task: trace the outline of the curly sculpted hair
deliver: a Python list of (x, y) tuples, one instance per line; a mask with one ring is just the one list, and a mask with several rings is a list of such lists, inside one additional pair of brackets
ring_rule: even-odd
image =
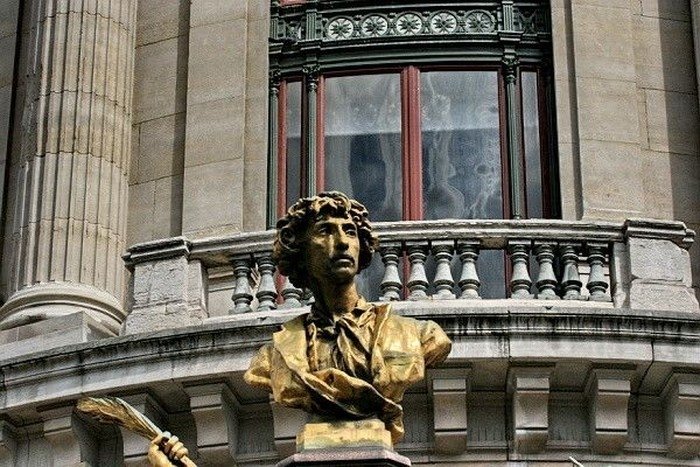
[(373, 253), (378, 245), (378, 240), (373, 234), (366, 207), (357, 201), (349, 198), (343, 193), (332, 191), (320, 193), (316, 196), (301, 199), (291, 206), (284, 217), (277, 222), (277, 232), (273, 247), (273, 257), (281, 273), (289, 278), (293, 285), (299, 288), (308, 287), (308, 278), (306, 256), (306, 238), (308, 229), (318, 220), (324, 216), (343, 217), (350, 216), (357, 227), (360, 248), (358, 272), (369, 266)]

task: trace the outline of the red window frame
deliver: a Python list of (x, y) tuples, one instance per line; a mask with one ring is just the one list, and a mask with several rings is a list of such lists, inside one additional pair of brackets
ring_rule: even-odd
[[(402, 187), (402, 220), (419, 220), (423, 218), (421, 117), (420, 86), (420, 73), (435, 71), (493, 71), (497, 72), (501, 168), (502, 214), (504, 219), (511, 218), (511, 192), (507, 145), (507, 124), (504, 70), (499, 65), (485, 64), (482, 65), (458, 66), (451, 65), (403, 66), (347, 70), (336, 72), (328, 72), (318, 77), (316, 104), (316, 192), (324, 191), (325, 136), (324, 131), (325, 93), (325, 79), (332, 77), (387, 73), (396, 73), (400, 74), (401, 96)], [(305, 117), (308, 105), (305, 79), (294, 75), (280, 82), (277, 116), (278, 120), (277, 175), (277, 216), (283, 215), (286, 210), (287, 125), (286, 120), (287, 83), (301, 81), (302, 91), (301, 193), (307, 193), (308, 173), (307, 150), (304, 136), (307, 132)], [(548, 217), (552, 215), (550, 176), (550, 149), (547, 143), (548, 119), (542, 70), (536, 67), (523, 67), (518, 73), (536, 71), (541, 166), (543, 217)], [(525, 171), (524, 138), (521, 119), (520, 141), (521, 155), (518, 169), (521, 173), (523, 195), (527, 196)], [(522, 110), (522, 91), (518, 85), (516, 101)]]

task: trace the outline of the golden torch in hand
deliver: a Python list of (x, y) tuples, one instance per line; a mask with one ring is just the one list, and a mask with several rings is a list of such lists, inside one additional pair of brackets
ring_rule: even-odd
[(178, 438), (160, 429), (150, 420), (122, 399), (114, 397), (89, 397), (78, 400), (77, 410), (93, 417), (102, 423), (113, 424), (134, 432), (151, 441), (148, 453), (148, 460), (153, 467), (169, 467), (173, 466), (198, 467), (188, 456), (189, 452)]

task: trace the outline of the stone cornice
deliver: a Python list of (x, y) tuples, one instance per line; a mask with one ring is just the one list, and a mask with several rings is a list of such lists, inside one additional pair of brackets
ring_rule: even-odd
[[(0, 411), (13, 410), (22, 406), (52, 403), (58, 400), (75, 398), (81, 394), (105, 392), (118, 387), (123, 389), (152, 382), (198, 377), (202, 379), (220, 377), (243, 371), (254, 351), (267, 341), (279, 325), (304, 310), (292, 309), (270, 313), (254, 313), (210, 320), (201, 326), (116, 337), (74, 345), (0, 361)], [(637, 310), (621, 310), (607, 307), (541, 304), (525, 301), (497, 301), (489, 304), (452, 301), (405, 302), (396, 304), (396, 311), (403, 315), (436, 320), (453, 339), (457, 355), (448, 360), (447, 365), (458, 365), (474, 356), (467, 349), (477, 341), (495, 343), (499, 351), (491, 351), (488, 345), (479, 350), (478, 359), (513, 359), (509, 343), (514, 340), (547, 339), (567, 343), (572, 347), (603, 341), (607, 343), (667, 343), (687, 348), (694, 355), (700, 354), (700, 315), (686, 313)], [(557, 359), (581, 359), (579, 354), (568, 355), (563, 349)], [(687, 367), (693, 359), (688, 357), (671, 365)], [(624, 360), (625, 356), (610, 355), (610, 359)], [(644, 354), (636, 360), (650, 360)]]

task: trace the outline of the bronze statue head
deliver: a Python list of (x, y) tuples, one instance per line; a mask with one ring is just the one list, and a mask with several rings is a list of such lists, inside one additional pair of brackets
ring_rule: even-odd
[(301, 199), (289, 208), (288, 213), (277, 222), (277, 231), (273, 248), (273, 258), (276, 262), (281, 273), (287, 276), (296, 287), (302, 288), (310, 286), (309, 258), (307, 250), (312, 227), (325, 218), (344, 218), (351, 219), (359, 242), (359, 255), (356, 272), (360, 272), (370, 264), (372, 255), (378, 244), (377, 238), (373, 234), (366, 207), (357, 201), (349, 198), (343, 193), (331, 191), (322, 193), (313, 197)]

